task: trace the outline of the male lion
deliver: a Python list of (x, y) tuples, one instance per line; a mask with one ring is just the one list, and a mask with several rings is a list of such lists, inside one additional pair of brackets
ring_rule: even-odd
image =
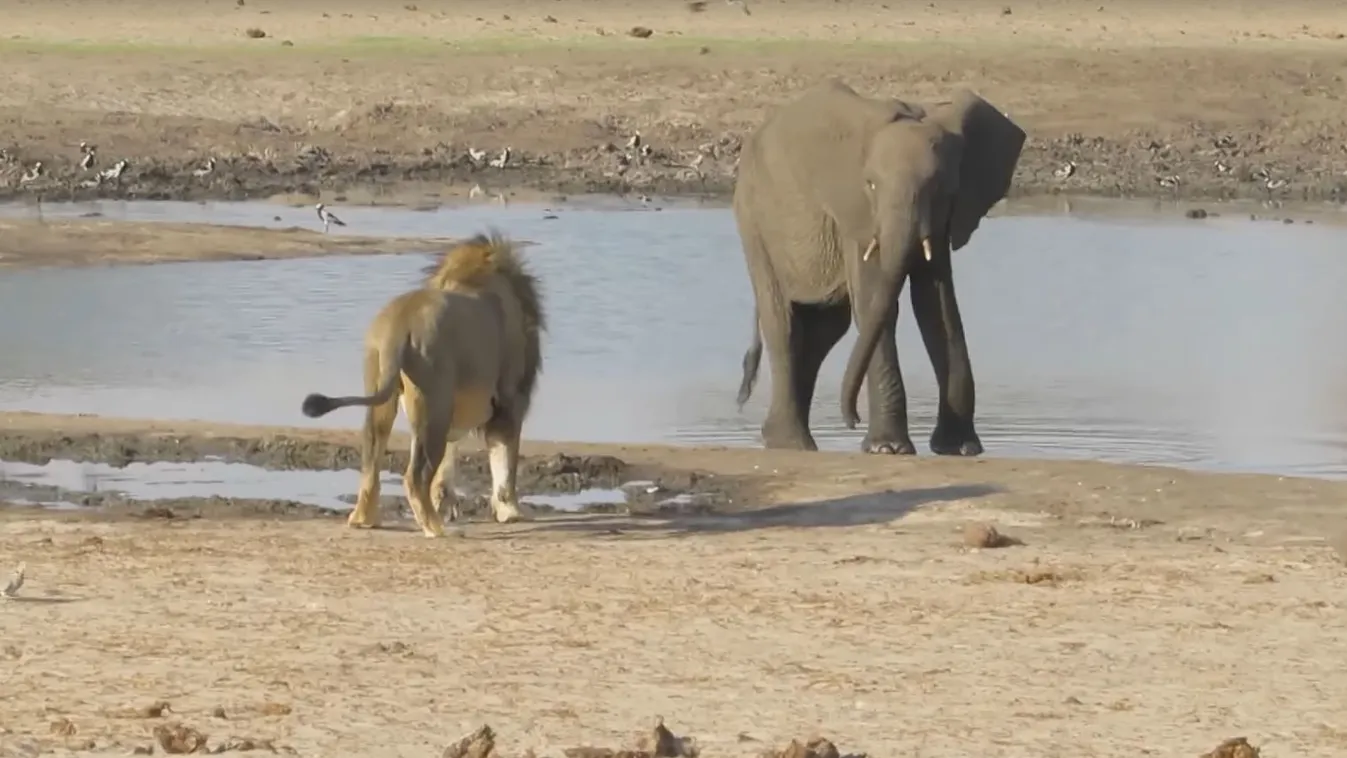
[(540, 335), (546, 328), (537, 282), (517, 256), (515, 244), (494, 230), (455, 245), (437, 265), (429, 266), (423, 287), (395, 297), (377, 314), (366, 333), (364, 368), (365, 396), (330, 397), (314, 393), (303, 399), (302, 412), (316, 418), (344, 406), (368, 406), (363, 432), (361, 484), (357, 502), (348, 519), (348, 526), (375, 527), (379, 522), (379, 468), (397, 415), (399, 398), (413, 431), (404, 484), (416, 521), (428, 538), (443, 535), (444, 497), (450, 498), (450, 520), (459, 516), (454, 488), (456, 444), (470, 432), (480, 432), (486, 441), (492, 480), (491, 506), (496, 521), (504, 523), (520, 519), (516, 480), (522, 424), (527, 414), (542, 365)]

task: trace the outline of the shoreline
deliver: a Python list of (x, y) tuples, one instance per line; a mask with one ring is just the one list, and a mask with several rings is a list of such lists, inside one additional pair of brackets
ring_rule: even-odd
[[(185, 262), (278, 260), (345, 255), (396, 255), (441, 252), (450, 238), (422, 236), (325, 235), (315, 221), (310, 229), (291, 213), (288, 221), (277, 215), (248, 222), (111, 219), (97, 211), (69, 213), (62, 207), (40, 220), (20, 211), (16, 203), (0, 210), (0, 272), (52, 268), (169, 264)], [(993, 208), (987, 218), (1037, 217), (1096, 221), (1188, 224), (1228, 220), (1347, 227), (1347, 210), (1342, 206), (1305, 202), (1271, 208), (1249, 201), (1236, 200), (1201, 203), (1155, 199), (1106, 199), (1084, 196), (1046, 196), (1010, 199)], [(534, 208), (542, 212), (652, 212), (693, 209), (728, 211), (727, 203), (676, 197), (656, 197), (648, 204), (619, 195), (595, 194), (556, 196), (530, 194), (509, 204)], [(401, 192), (379, 196), (353, 193), (329, 201), (340, 215), (343, 208), (364, 207), (410, 212), (457, 211), (495, 207), (468, 199), (455, 188), (439, 188), (433, 200), (420, 184)], [(299, 200), (293, 195), (276, 195), (249, 202), (308, 212), (308, 199)], [(94, 201), (74, 201), (69, 207), (76, 208)], [(103, 202), (138, 202), (106, 197)]]
[[(656, 443), (602, 443), (525, 439), (521, 450), (525, 457), (574, 456), (617, 457), (629, 465), (650, 469), (691, 470), (746, 482), (753, 479), (752, 496), (772, 503), (773, 477), (792, 478), (818, 469), (846, 471), (843, 483), (891, 477), (897, 473), (921, 473), (919, 478), (1012, 477), (1030, 472), (1053, 481), (1066, 481), (1074, 477), (1124, 481), (1134, 476), (1150, 480), (1202, 482), (1231, 490), (1231, 495), (1265, 493), (1295, 491), (1315, 502), (1323, 496), (1347, 498), (1347, 480), (1287, 474), (1203, 470), (1158, 464), (1119, 463), (1082, 459), (976, 457), (968, 460), (924, 454), (913, 456), (879, 456), (847, 451), (798, 452), (750, 447)], [(198, 461), (213, 457), (272, 470), (333, 470), (359, 467), (359, 427), (338, 428), (106, 416), (97, 414), (62, 414), (27, 411), (0, 411), (0, 459), (39, 464), (56, 457), (121, 466), (137, 461)], [(397, 472), (405, 465), (408, 433), (395, 429), (390, 440), (386, 467)], [(459, 448), (469, 455), (483, 452), (476, 438), (467, 438)]]

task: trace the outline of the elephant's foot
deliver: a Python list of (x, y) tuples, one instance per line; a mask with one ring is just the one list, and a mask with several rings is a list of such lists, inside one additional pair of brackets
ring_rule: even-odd
[(932, 452), (937, 455), (944, 455), (974, 457), (982, 454), (984, 449), (976, 432), (969, 426), (961, 430), (960, 425), (938, 423), (930, 438), (930, 447)]
[(866, 436), (862, 442), (861, 448), (863, 452), (871, 454), (894, 455), (916, 455), (915, 447), (907, 435), (872, 433)]
[(817, 451), (817, 446), (812, 436), (806, 427), (802, 424), (781, 422), (769, 417), (762, 427), (761, 431), (765, 449), (781, 449), (811, 451)]

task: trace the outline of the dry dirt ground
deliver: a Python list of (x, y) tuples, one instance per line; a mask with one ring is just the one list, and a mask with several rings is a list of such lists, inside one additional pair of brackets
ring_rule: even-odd
[[(338, 197), (357, 188), (393, 189), (409, 179), (437, 183), (436, 195), (477, 183), (490, 192), (529, 188), (561, 192), (726, 193), (731, 186), (739, 141), (771, 105), (828, 76), (841, 76), (860, 90), (929, 101), (970, 85), (1031, 132), (1013, 191), (1018, 195), (1047, 193), (1337, 201), (1347, 198), (1347, 125), (1342, 118), (1347, 87), (1347, 4), (1340, 0), (1129, 2), (1114, 0), (877, 0), (704, 2), (613, 0), (417, 0), (200, 0), (168, 6), (158, 1), (14, 0), (4, 3), (0, 131), (7, 160), (0, 168), (0, 193), (30, 197), (241, 198), (287, 192)], [(121, 178), (99, 184), (77, 167), (80, 140), (96, 144), (99, 169), (130, 161)], [(626, 141), (637, 129), (653, 152), (623, 165)], [(498, 170), (468, 157), (469, 147), (493, 156), (510, 146), (508, 166)], [(1078, 164), (1074, 176), (1058, 181), (1052, 172), (1070, 159)], [(19, 181), (37, 160), (46, 172), (32, 183)], [(210, 175), (193, 176), (209, 157), (217, 160)], [(1160, 187), (1165, 177), (1178, 177), (1177, 188)]]
[[(167, 518), (155, 513), (0, 511), (0, 561), (28, 565), (20, 597), (0, 604), (0, 747), (17, 756), (28, 746), (74, 754), (125, 754), (179, 725), (206, 735), (210, 748), (268, 743), (298, 755), (429, 756), (483, 722), (496, 729), (499, 754), (557, 756), (575, 745), (626, 747), (659, 716), (708, 755), (758, 755), (795, 737), (828, 736), (843, 750), (879, 756), (1196, 756), (1228, 737), (1246, 736), (1268, 756), (1337, 757), (1346, 751), (1347, 570), (1333, 550), (1347, 484), (1264, 476), (1212, 475), (1094, 463), (882, 458), (854, 454), (540, 444), (529, 444), (528, 455), (617, 456), (632, 465), (677, 467), (755, 484), (736, 513), (642, 517), (554, 515), (510, 527), (472, 521), (457, 538), (429, 541), (406, 529), (348, 531), (338, 518)], [(7, 414), (0, 421), (6, 440), (63, 436), (80, 456), (97, 440), (124, 451), (212, 449), (223, 440), (253, 440), (256, 447), (351, 447), (350, 432)], [(990, 524), (1017, 545), (981, 547), (980, 524)]]

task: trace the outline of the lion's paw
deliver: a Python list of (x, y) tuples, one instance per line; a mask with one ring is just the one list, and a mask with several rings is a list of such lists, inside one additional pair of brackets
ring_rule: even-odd
[(518, 505), (506, 502), (497, 502), (493, 504), (493, 513), (495, 520), (499, 523), (504, 524), (515, 523), (528, 520), (526, 514), (522, 513)]

